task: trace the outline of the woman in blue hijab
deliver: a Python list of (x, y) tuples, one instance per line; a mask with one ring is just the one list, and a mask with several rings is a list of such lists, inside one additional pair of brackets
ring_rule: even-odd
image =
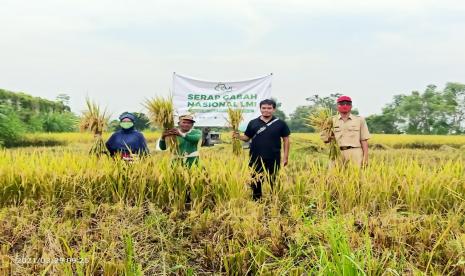
[(142, 133), (134, 129), (134, 122), (136, 121), (136, 117), (133, 113), (125, 112), (119, 116), (121, 130), (114, 132), (106, 143), (106, 146), (112, 157), (118, 154), (124, 159), (131, 159), (131, 153), (134, 154), (145, 155), (149, 153), (146, 141)]

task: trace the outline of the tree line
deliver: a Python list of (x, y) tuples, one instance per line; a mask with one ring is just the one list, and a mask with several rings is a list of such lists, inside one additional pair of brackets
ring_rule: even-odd
[[(380, 114), (372, 115), (365, 117), (371, 133), (398, 134), (402, 133), (409, 134), (465, 134), (465, 84), (450, 82), (441, 89), (434, 85), (429, 85), (422, 91), (413, 91), (409, 94), (400, 94), (393, 97), (392, 101), (384, 106)], [(59, 94), (54, 101), (48, 100), (23, 93), (17, 93), (0, 89), (0, 146), (8, 146), (17, 142), (26, 132), (68, 132), (77, 131), (77, 124), (79, 117), (70, 110), (69, 103), (70, 97), (65, 94)], [(306, 98), (307, 104), (299, 106), (288, 117), (281, 109), (281, 103), (278, 102), (276, 116), (286, 121), (293, 132), (314, 132), (313, 128), (307, 125), (307, 119), (314, 110), (320, 107), (330, 107), (336, 114), (336, 100), (341, 94), (335, 93), (327, 96), (315, 95)], [(134, 112), (137, 118), (136, 129), (144, 130), (149, 128), (149, 120), (144, 113)], [(115, 120), (110, 123), (110, 131), (119, 130), (119, 122)], [(358, 110), (354, 108), (353, 113), (358, 115)]]
[[(465, 134), (465, 84), (450, 82), (445, 85), (444, 89), (439, 89), (434, 85), (428, 85), (424, 91), (413, 91), (408, 95), (400, 94), (394, 96), (392, 101), (383, 107), (381, 114), (370, 115), (365, 118), (371, 133), (398, 134), (402, 133), (409, 134)], [(315, 131), (311, 127), (307, 126), (306, 119), (310, 113), (317, 108), (323, 106), (329, 107), (336, 113), (336, 100), (341, 94), (336, 93), (325, 97), (315, 95), (306, 99), (308, 104), (297, 107), (287, 120), (291, 129), (295, 132), (311, 132)], [(356, 108), (353, 113), (358, 114)]]
[(76, 125), (78, 118), (75, 114), (71, 112), (69, 105), (68, 107), (69, 96), (62, 94), (58, 95), (55, 101), (46, 100), (38, 97), (34, 97), (24, 93), (17, 93), (0, 89), (0, 146), (9, 146), (17, 144), (22, 137), (24, 133), (31, 132), (68, 132), (77, 130)]

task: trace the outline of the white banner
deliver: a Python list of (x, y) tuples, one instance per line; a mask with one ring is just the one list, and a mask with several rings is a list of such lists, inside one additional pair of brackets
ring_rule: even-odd
[(185, 114), (193, 114), (196, 121), (196, 126), (200, 126), (223, 127), (228, 126), (228, 107), (235, 109), (239, 108), (243, 110), (244, 115), (244, 119), (240, 127), (243, 131), (250, 120), (260, 116), (260, 111), (259, 104), (262, 100), (271, 98), (271, 74), (263, 77), (243, 81), (223, 82), (206, 81), (191, 78), (174, 73), (173, 78), (173, 99), (175, 110), (178, 116)]

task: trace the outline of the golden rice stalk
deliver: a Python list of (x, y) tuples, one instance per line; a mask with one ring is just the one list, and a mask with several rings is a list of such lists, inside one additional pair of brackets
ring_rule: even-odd
[[(243, 119), (243, 110), (241, 109), (233, 109), (229, 107), (228, 110), (228, 114), (229, 118), (228, 122), (235, 133), (236, 131), (237, 133), (240, 124)], [(232, 142), (233, 148), (233, 153), (236, 155), (240, 155), (242, 151), (242, 147), (241, 142), (238, 138), (233, 138)]]
[(334, 132), (333, 119), (332, 119), (334, 115), (331, 109), (327, 107), (320, 107), (313, 111), (306, 120), (308, 122), (307, 125), (313, 127), (317, 131), (321, 133), (327, 137), (333, 137), (329, 143), (329, 156), (330, 160), (336, 160), (340, 158), (341, 152), (339, 146), (337, 142), (334, 138)]
[(108, 154), (108, 151), (103, 140), (102, 135), (103, 131), (107, 128), (110, 115), (106, 113), (108, 112), (104, 108), (103, 112), (97, 103), (91, 101), (88, 97), (86, 100), (87, 110), (84, 111), (81, 118), (79, 126), (81, 132), (88, 131), (94, 134), (94, 142), (88, 154), (99, 156), (106, 154)]
[[(173, 129), (175, 124), (174, 123), (174, 107), (172, 99), (172, 95), (169, 98), (157, 97), (151, 99), (147, 99), (143, 105), (148, 110), (149, 114), (149, 118), (153, 126), (161, 128), (165, 130)], [(171, 152), (176, 154), (179, 153), (179, 148), (177, 138), (176, 136), (167, 136), (166, 139), (167, 144)]]

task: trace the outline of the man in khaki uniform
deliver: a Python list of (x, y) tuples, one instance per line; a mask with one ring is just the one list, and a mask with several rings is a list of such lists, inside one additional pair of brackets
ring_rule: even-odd
[(320, 135), (325, 143), (329, 143), (331, 139), (336, 139), (337, 142), (341, 150), (343, 162), (346, 163), (350, 161), (360, 166), (366, 166), (368, 163), (368, 140), (370, 136), (365, 119), (362, 117), (351, 114), (352, 104), (351, 98), (347, 96), (342, 96), (337, 99), (337, 106), (339, 114), (333, 117), (334, 136), (328, 137), (324, 134)]

